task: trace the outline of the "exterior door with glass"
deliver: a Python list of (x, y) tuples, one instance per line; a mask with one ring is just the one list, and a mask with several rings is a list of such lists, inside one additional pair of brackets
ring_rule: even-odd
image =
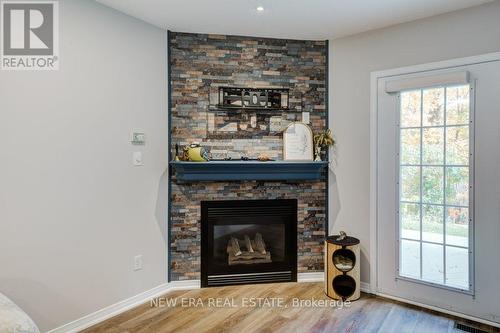
[[(494, 289), (488, 276), (499, 276), (498, 262), (499, 241), (490, 233), (500, 233), (499, 223), (500, 179), (497, 172), (500, 168), (499, 148), (500, 100), (500, 62), (496, 61), (397, 77), (379, 78), (377, 125), (378, 132), (377, 155), (377, 292), (488, 319), (496, 318), (487, 304), (497, 306), (498, 300), (484, 292), (487, 285)], [(459, 77), (468, 79), (455, 82), (449, 79), (456, 72), (467, 73)], [(401, 88), (387, 91), (388, 83), (398, 81)], [(477, 302), (480, 295), (485, 301)]]

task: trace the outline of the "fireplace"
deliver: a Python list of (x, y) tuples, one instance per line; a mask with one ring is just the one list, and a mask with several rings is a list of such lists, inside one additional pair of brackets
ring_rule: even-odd
[(241, 284), (280, 282), (289, 282), (297, 280), (297, 200), (285, 199), (277, 200), (247, 200), (201, 201), (201, 287)]

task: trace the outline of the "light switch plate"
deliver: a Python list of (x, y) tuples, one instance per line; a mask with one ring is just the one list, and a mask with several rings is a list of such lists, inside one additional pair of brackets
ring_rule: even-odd
[(142, 156), (142, 152), (134, 152), (133, 155), (133, 165), (136, 166), (142, 166), (143, 164)]
[(134, 262), (133, 269), (134, 271), (141, 270), (142, 268), (142, 255), (138, 255), (134, 257)]
[(131, 134), (131, 143), (134, 145), (145, 145), (145, 139), (146, 141), (145, 134), (145, 133), (141, 131), (133, 131)]

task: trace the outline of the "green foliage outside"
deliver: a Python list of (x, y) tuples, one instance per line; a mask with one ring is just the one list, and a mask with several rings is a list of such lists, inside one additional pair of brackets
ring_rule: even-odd
[[(443, 234), (443, 220), (446, 219), (446, 233), (453, 236), (468, 237), (468, 208), (433, 206), (434, 205), (468, 206), (469, 202), (469, 128), (468, 124), (469, 116), (469, 85), (453, 87), (426, 89), (405, 92), (401, 94), (400, 171), (400, 192), (401, 200), (416, 203), (422, 202), (423, 220), (423, 232)], [(403, 223), (403, 229), (420, 231), (420, 204), (401, 204), (400, 211)]]

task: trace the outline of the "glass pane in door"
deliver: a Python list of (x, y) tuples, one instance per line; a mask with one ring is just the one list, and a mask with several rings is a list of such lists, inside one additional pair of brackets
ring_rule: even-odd
[(460, 289), (469, 289), (470, 241), (470, 161), (472, 157), (470, 151), (470, 106), (469, 85), (461, 86), (439, 87), (402, 92), (400, 96), (399, 153), (398, 157), (399, 165), (398, 193), (399, 197), (399, 276)]

